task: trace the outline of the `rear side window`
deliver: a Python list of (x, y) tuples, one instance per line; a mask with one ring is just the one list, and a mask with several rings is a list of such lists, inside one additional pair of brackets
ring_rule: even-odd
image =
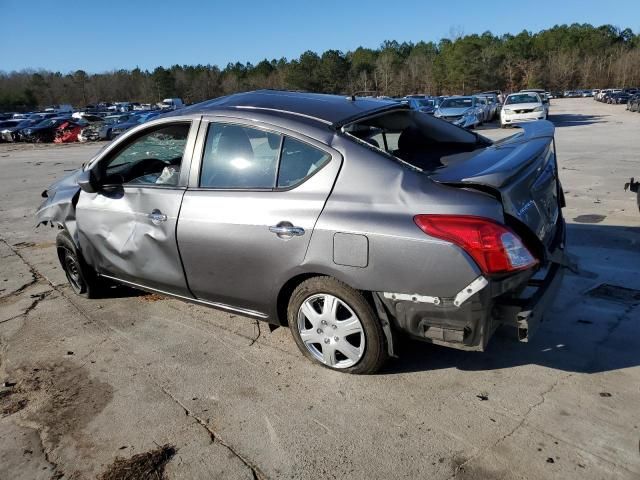
[(209, 126), (201, 171), (200, 186), (206, 188), (233, 189), (271, 189), (275, 187), (278, 158), (280, 150), (281, 136), (267, 131), (230, 124), (221, 124), (213, 123)]
[(317, 170), (326, 164), (330, 158), (330, 154), (304, 143), (288, 137), (285, 137), (283, 145), (282, 154), (278, 176), (277, 186), (280, 188), (285, 188), (297, 185), (313, 174)]

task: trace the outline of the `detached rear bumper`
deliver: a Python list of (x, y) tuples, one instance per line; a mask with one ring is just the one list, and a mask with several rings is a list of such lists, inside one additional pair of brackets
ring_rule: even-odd
[(528, 342), (539, 326), (544, 320), (546, 312), (554, 300), (559, 290), (564, 274), (564, 266), (558, 263), (551, 263), (543, 278), (531, 278), (528, 282), (524, 293), (532, 291), (527, 297), (521, 297), (501, 299), (497, 302), (494, 308), (494, 316), (501, 324), (516, 328), (518, 341)]
[[(564, 220), (560, 220), (553, 245), (554, 250), (548, 253), (544, 267), (536, 272), (528, 270), (500, 279), (486, 279), (481, 276), (464, 289), (455, 298), (442, 298), (419, 295), (394, 294), (387, 292), (377, 292), (386, 312), (378, 312), (388, 315), (394, 328), (404, 332), (415, 338), (432, 343), (464, 350), (476, 350), (483, 351), (497, 328), (502, 325), (515, 327), (519, 341), (527, 342), (540, 324), (558, 292), (564, 275), (564, 268), (570, 265), (564, 251), (565, 239)], [(471, 292), (459, 302), (460, 297), (464, 292)]]

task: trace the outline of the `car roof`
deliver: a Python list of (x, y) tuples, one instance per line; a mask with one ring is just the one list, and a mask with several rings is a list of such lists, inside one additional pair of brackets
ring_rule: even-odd
[(362, 97), (273, 90), (259, 90), (221, 97), (172, 111), (170, 116), (180, 116), (200, 114), (204, 115), (229, 110), (260, 111), (278, 116), (295, 116), (302, 117), (335, 127), (346, 124), (358, 118), (378, 111), (395, 108), (409, 108), (396, 101)]

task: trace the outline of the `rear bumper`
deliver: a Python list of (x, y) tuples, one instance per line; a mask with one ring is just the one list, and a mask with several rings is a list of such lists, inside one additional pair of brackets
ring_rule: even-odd
[(535, 333), (539, 326), (544, 320), (546, 312), (553, 302), (559, 290), (564, 274), (564, 266), (558, 263), (551, 263), (543, 278), (532, 278), (527, 282), (525, 291), (533, 290), (530, 296), (524, 297), (518, 297), (502, 299), (495, 304), (494, 311), (494, 316), (500, 324), (515, 328), (517, 333), (517, 339), (522, 342), (528, 342)]
[[(418, 295), (391, 295), (387, 292), (377, 292), (394, 328), (420, 340), (457, 349), (483, 351), (497, 328), (502, 325), (516, 328), (518, 340), (527, 342), (544, 319), (545, 313), (553, 302), (559, 290), (568, 261), (564, 253), (565, 237), (564, 219), (560, 219), (553, 244), (554, 250), (549, 254), (544, 267), (536, 272), (528, 270), (500, 279), (487, 279), (483, 278), (482, 287), (469, 296), (461, 303), (455, 303), (458, 297), (446, 298), (437, 298)], [(459, 293), (463, 293), (474, 284), (470, 284)]]

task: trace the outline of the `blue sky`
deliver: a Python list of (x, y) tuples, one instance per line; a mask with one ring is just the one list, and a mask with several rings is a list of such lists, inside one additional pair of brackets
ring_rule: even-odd
[(481, 33), (489, 29), (496, 34), (520, 32), (524, 29), (535, 31), (563, 23), (610, 24), (640, 32), (640, 8), (637, 0), (601, 1), (537, 0), (533, 2), (507, 0), (439, 1), (317, 0), (313, 1), (201, 0), (89, 0), (65, 2), (61, 0), (0, 0), (0, 29), (3, 47), (0, 59), (0, 70), (9, 71), (27, 68), (56, 70), (64, 73), (78, 69), (94, 72), (137, 67), (147, 69), (175, 64), (215, 64), (223, 67), (229, 62), (257, 62), (265, 58), (296, 57), (306, 50), (323, 51), (328, 49), (351, 50), (361, 46), (377, 48), (384, 39), (403, 41), (438, 40), (456, 33)]

